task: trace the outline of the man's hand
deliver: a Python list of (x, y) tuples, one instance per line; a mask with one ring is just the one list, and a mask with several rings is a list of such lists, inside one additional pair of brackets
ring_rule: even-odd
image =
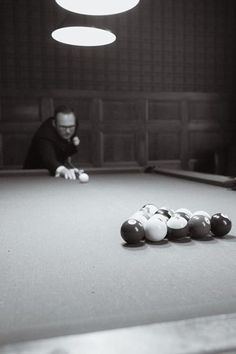
[(84, 171), (83, 169), (79, 169), (74, 167), (73, 169), (77, 175), (79, 175), (85, 172)]
[(66, 179), (72, 180), (76, 180), (76, 171), (77, 173), (76, 169), (69, 169), (64, 166), (59, 166), (56, 170), (55, 177), (62, 177)]
[(76, 137), (73, 137), (72, 142), (74, 146), (78, 146), (80, 144), (80, 140), (78, 136), (74, 136)]

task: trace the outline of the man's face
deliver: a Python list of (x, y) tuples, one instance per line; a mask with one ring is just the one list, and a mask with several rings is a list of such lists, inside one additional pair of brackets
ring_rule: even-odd
[(56, 116), (55, 123), (55, 127), (60, 137), (66, 140), (68, 140), (74, 135), (76, 128), (76, 119), (74, 113), (58, 113)]

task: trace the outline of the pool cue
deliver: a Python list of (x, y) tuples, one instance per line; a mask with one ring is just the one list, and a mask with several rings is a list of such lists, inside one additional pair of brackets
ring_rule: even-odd
[(79, 177), (83, 172), (84, 174), (84, 170), (82, 169), (78, 169), (80, 168), (75, 167), (71, 161), (68, 161), (69, 168), (70, 167), (73, 169), (75, 169), (79, 171), (74, 171), (77, 179), (79, 179)]

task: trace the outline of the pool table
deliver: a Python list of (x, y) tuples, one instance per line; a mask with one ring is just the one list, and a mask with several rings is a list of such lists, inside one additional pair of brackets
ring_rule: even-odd
[[(169, 175), (156, 170), (146, 174), (141, 168), (87, 169), (90, 179), (88, 184), (51, 177), (44, 171), (6, 171), (0, 173), (0, 213), (1, 217), (0, 276), (0, 352), (5, 354), (33, 352), (19, 347), (19, 342), (25, 343), (50, 338), (90, 335), (122, 331), (117, 342), (117, 351), (111, 351), (112, 341), (108, 341), (107, 353), (118, 353), (118, 343), (122, 343), (122, 339), (129, 341), (129, 331), (138, 330), (136, 337), (150, 335), (151, 349), (158, 345), (161, 353), (167, 353), (157, 344), (158, 334), (166, 328), (166, 338), (181, 338), (168, 325), (173, 323), (176, 329), (182, 323), (186, 331), (192, 330), (198, 328), (200, 332), (209, 320), (209, 330), (212, 322), (208, 319), (214, 319), (214, 329), (220, 324), (219, 331), (224, 342), (224, 326), (229, 320), (231, 331), (230, 346), (222, 347), (227, 349), (236, 348), (236, 271), (236, 192), (208, 181), (184, 178), (180, 175)], [(209, 238), (205, 240), (187, 240), (180, 242), (143, 243), (133, 246), (126, 245), (120, 235), (121, 224), (147, 202), (176, 209), (182, 207), (192, 211), (204, 210), (211, 214), (222, 211), (232, 219), (232, 231), (223, 238)], [(149, 353), (158, 351), (146, 351), (134, 341), (137, 353)], [(45, 349), (42, 354), (56, 353)], [(77, 353), (90, 353), (86, 348)], [(72, 350), (64, 349), (64, 353), (72, 354)], [(103, 354), (106, 347), (103, 341)]]

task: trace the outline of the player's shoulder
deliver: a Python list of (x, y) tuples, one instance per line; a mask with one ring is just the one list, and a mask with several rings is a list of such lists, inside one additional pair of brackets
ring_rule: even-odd
[(52, 127), (53, 129), (53, 119), (55, 118), (51, 117), (48, 117), (50, 118), (45, 119), (42, 123), (40, 127), (41, 128), (46, 127), (50, 127), (50, 128)]
[(39, 137), (51, 135), (54, 133), (53, 121), (53, 117), (50, 117), (43, 121), (39, 127), (36, 133), (37, 136)]

